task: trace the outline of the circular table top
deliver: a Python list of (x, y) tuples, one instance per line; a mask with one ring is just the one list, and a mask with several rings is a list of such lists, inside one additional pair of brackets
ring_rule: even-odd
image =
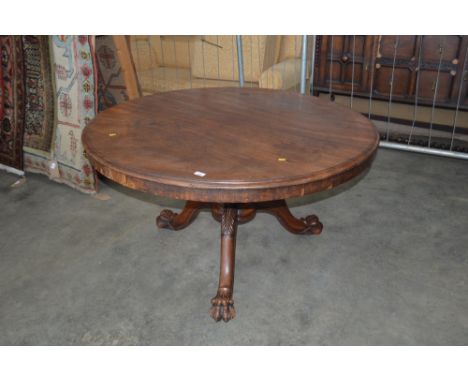
[(110, 108), (99, 114), (84, 130), (82, 137), (87, 156), (96, 170), (112, 180), (131, 188), (178, 199), (224, 203), (255, 202), (283, 199), (331, 188), (359, 174), (370, 165), (375, 155), (379, 139), (377, 131), (370, 121), (358, 113), (329, 101), (290, 92), (245, 88), (205, 88), (166, 92), (148, 96)]

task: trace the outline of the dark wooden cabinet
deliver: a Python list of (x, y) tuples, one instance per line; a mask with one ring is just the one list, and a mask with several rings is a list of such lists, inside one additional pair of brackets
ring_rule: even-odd
[(467, 58), (468, 36), (358, 36), (317, 36), (316, 53), (316, 74), (314, 84), (314, 92), (319, 93), (324, 92), (328, 93), (368, 97), (395, 102), (414, 103), (431, 106), (456, 108), (460, 94), (460, 108), (468, 110), (468, 97)]
[(367, 92), (369, 88), (369, 79), (370, 81), (369, 69), (372, 59), (372, 44), (375, 36), (318, 36), (316, 47), (318, 54), (316, 61), (316, 74), (315, 89), (320, 91), (350, 94), (353, 90), (354, 94)]

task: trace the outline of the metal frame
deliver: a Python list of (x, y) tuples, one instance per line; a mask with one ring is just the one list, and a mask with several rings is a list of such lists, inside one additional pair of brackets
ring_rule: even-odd
[(457, 152), (453, 151), (437, 149), (412, 145), (395, 143), (386, 141), (382, 141), (379, 143), (379, 147), (409, 152), (413, 152), (445, 157), (468, 160), (468, 153)]
[(312, 45), (310, 71), (310, 84), (309, 89), (311, 96), (313, 93), (314, 74), (315, 72), (315, 63), (316, 43), (316, 35), (312, 35), (311, 37), (312, 39)]
[(23, 176), (25, 175), (24, 171), (8, 166), (0, 163), (0, 170), (4, 170), (8, 173), (11, 173), (19, 176)]
[(301, 62), (300, 83), (300, 92), (301, 94), (305, 94), (306, 88), (306, 82), (307, 60), (307, 35), (303, 35), (302, 38), (302, 47)]
[(241, 34), (236, 36), (237, 51), (238, 63), (239, 81), (240, 87), (244, 87), (244, 76), (243, 59), (242, 38)]

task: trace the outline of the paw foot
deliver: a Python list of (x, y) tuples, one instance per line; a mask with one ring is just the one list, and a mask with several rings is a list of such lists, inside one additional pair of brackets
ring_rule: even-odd
[(319, 221), (319, 218), (315, 215), (310, 215), (302, 219), (301, 217), (301, 219), (306, 226), (304, 233), (316, 234), (317, 235), (321, 233), (323, 228), (323, 224)]
[(218, 291), (218, 294), (211, 301), (212, 306), (210, 310), (210, 315), (214, 320), (218, 322), (222, 319), (225, 323), (232, 319), (236, 317), (236, 312), (233, 304), (234, 304), (231, 293), (226, 293)]
[(173, 229), (173, 227), (171, 223), (177, 214), (170, 210), (166, 209), (162, 211), (161, 212), (159, 216), (158, 216), (156, 220), (156, 224), (158, 228), (166, 228)]

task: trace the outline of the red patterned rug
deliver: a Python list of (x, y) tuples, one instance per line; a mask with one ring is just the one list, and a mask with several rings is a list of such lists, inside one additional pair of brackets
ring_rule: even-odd
[(24, 146), (30, 148), (48, 152), (51, 148), (54, 125), (54, 92), (52, 78), (53, 69), (51, 65), (51, 60), (49, 42), (48, 36), (37, 36), (30, 35), (22, 37), (24, 61), (25, 89), (25, 112), (24, 135)]
[(0, 71), (0, 163), (22, 170), (23, 168), (23, 153), (22, 148), (23, 144), (24, 114), (25, 110), (24, 95), (24, 69), (22, 43), (22, 36), (0, 36), (0, 52), (1, 56)]

